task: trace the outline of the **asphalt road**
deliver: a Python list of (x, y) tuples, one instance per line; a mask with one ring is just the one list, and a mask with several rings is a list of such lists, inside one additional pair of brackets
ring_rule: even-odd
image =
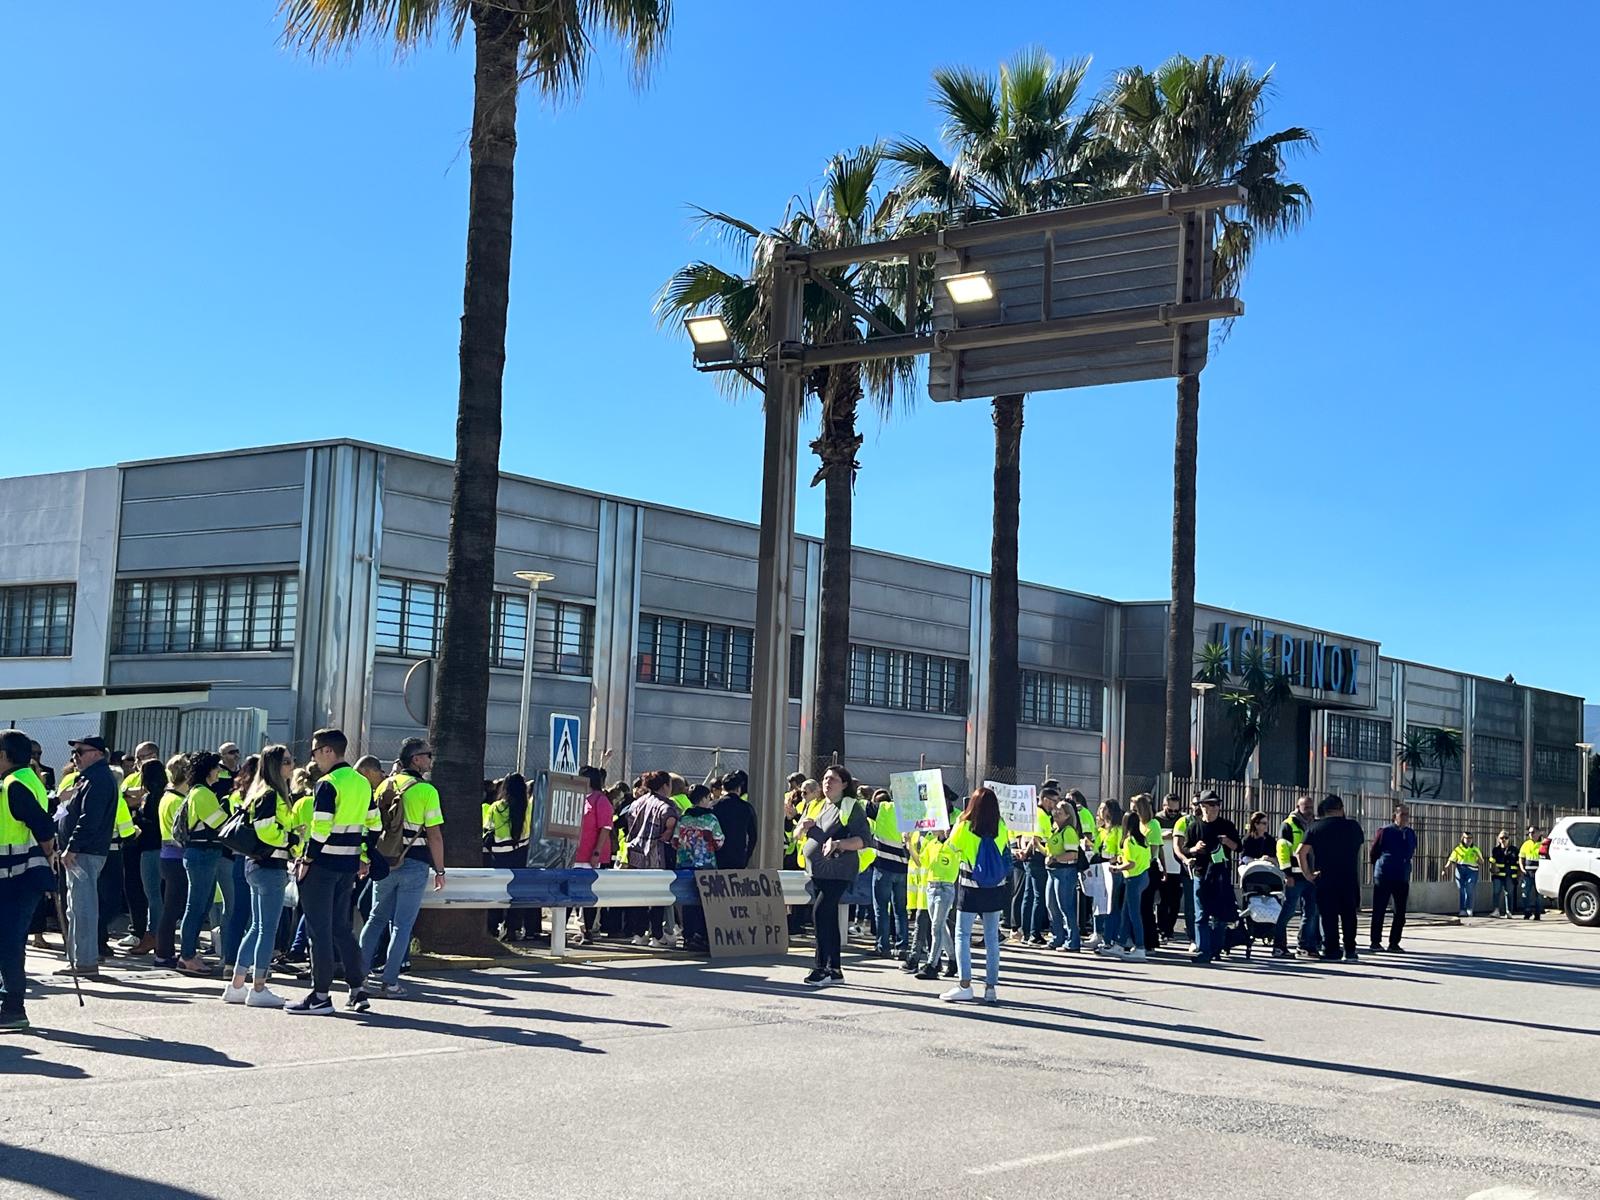
[[(711, 1190), (740, 1197), (1171, 1197), (1468, 1198), (1594, 1197), (1600, 1179), (1600, 935), (1556, 921), (1480, 921), (1416, 928), (1408, 953), (1340, 967), (1266, 960), (1201, 969), (1167, 953), (1138, 965), (1020, 950), (1003, 954), (1001, 1007), (948, 1006), (888, 964), (847, 965), (849, 985), (813, 994), (800, 987), (801, 961), (717, 967), (652, 959), (449, 974), (421, 980), (419, 998), (379, 1002), (367, 1017), (305, 1018), (221, 1005), (217, 987), (140, 967), (88, 987), (85, 1009), (55, 985), (29, 1007), (38, 1032), (0, 1038), (0, 1197), (212, 1198), (291, 1197), (698, 1197)], [(33, 954), (32, 969), (58, 966), (58, 955)]]

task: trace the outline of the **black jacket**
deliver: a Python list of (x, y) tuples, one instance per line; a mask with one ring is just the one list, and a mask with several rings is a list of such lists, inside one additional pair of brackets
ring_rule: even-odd
[(757, 845), (757, 826), (753, 806), (740, 796), (723, 796), (712, 808), (724, 835), (723, 846), (716, 851), (717, 868), (724, 870), (742, 870), (748, 867)]
[(82, 771), (58, 819), (63, 851), (82, 854), (107, 855), (112, 845), (118, 798), (117, 781), (106, 761), (102, 759)]

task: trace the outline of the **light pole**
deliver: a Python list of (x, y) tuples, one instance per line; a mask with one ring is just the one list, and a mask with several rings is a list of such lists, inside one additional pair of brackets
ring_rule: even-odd
[(1594, 752), (1594, 744), (1585, 742), (1577, 742), (1576, 747), (1580, 750), (1582, 757), (1581, 780), (1581, 788), (1583, 804), (1583, 810), (1586, 815), (1589, 811), (1590, 788), (1589, 783), (1592, 757)]
[(522, 685), (519, 718), (519, 734), (516, 755), (516, 772), (526, 778), (526, 758), (531, 714), (530, 709), (536, 623), (537, 590), (540, 584), (555, 580), (553, 573), (537, 571), (517, 571), (514, 576), (529, 585), (525, 634)]
[(1204, 778), (1204, 751), (1206, 695), (1217, 686), (1208, 682), (1196, 682), (1191, 685), (1197, 694), (1196, 711), (1196, 730), (1193, 740), (1194, 782), (1198, 785)]

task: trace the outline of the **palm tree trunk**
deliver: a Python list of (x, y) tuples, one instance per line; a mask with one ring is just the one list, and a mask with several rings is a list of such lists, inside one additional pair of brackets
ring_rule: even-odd
[(849, 693), (851, 561), (853, 484), (861, 438), (856, 431), (856, 413), (860, 395), (859, 368), (853, 368), (841, 384), (831, 379), (824, 393), (821, 433), (812, 446), (822, 463), (812, 482), (824, 484), (825, 515), (820, 594), (818, 663), (811, 754), (814, 774), (819, 776), (837, 753), (842, 762), (845, 755), (845, 708)]
[[(470, 187), (456, 444), (446, 585), (446, 607), (432, 718), (436, 752), (433, 779), (439, 790), (448, 833), (445, 844), (448, 865), (478, 866), (485, 751), (501, 429), (502, 393), (512, 243), (513, 183), (521, 23), (503, 8), (474, 4), (475, 52), (473, 125), (470, 146)], [(462, 953), (487, 940), (481, 913), (440, 914), (428, 927), (433, 944)]]
[(1191, 774), (1189, 720), (1194, 665), (1194, 619), (1197, 445), (1199, 394), (1198, 374), (1179, 376), (1174, 457), (1174, 483), (1171, 594), (1168, 617), (1166, 666), (1164, 770), (1177, 779)]
[(1020, 706), (1018, 536), (1020, 517), (1020, 455), (1024, 418), (1024, 395), (1016, 394), (996, 397), (993, 402), (995, 441), (991, 559), (990, 628), (990, 656), (988, 702), (987, 769), (993, 777), (1013, 782), (1017, 765), (1017, 728)]

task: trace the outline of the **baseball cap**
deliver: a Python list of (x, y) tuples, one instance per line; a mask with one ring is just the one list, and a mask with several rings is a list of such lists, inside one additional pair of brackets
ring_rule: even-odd
[(98, 751), (103, 754), (107, 752), (107, 744), (101, 736), (92, 735), (71, 740), (68, 744), (71, 748), (87, 747)]

